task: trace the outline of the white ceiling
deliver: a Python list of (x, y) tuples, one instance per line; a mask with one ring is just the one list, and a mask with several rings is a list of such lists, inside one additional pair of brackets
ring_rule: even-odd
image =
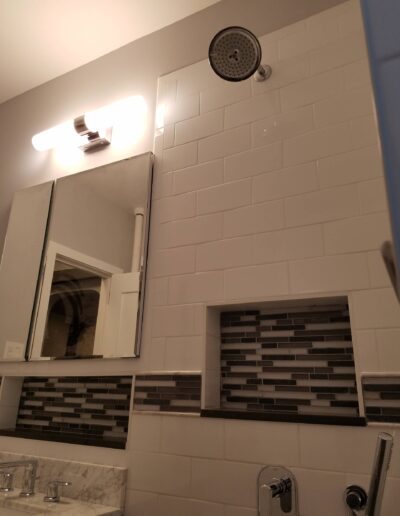
[(0, 103), (89, 62), (137, 39), (160, 29), (209, 6), (219, 0), (0, 0)]

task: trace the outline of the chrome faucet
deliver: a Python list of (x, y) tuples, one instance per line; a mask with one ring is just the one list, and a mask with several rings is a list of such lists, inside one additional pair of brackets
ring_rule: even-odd
[(387, 473), (389, 467), (393, 443), (393, 438), (390, 434), (382, 432), (378, 436), (374, 462), (373, 466), (368, 495), (362, 487), (355, 485), (350, 486), (346, 489), (345, 496), (346, 505), (350, 508), (352, 516), (365, 509), (364, 516), (380, 516), (383, 496)]
[(380, 433), (378, 436), (374, 462), (370, 484), (366, 509), (366, 516), (380, 516), (382, 501), (383, 496), (387, 473), (389, 467), (393, 443), (393, 436), (387, 433)]
[(290, 471), (283, 467), (279, 466), (266, 466), (260, 472), (258, 478), (258, 516), (272, 516), (274, 512), (274, 506), (280, 514), (291, 516), (298, 516), (297, 486), (295, 477)]
[(71, 484), (70, 482), (62, 481), (50, 481), (48, 484), (47, 488), (47, 492), (46, 497), (45, 495), (43, 499), (45, 502), (49, 502), (56, 503), (60, 502), (59, 487), (62, 486), (70, 486)]
[(20, 493), (20, 497), (26, 497), (34, 495), (34, 491), (37, 471), (38, 464), (37, 460), (31, 459), (33, 460), (24, 460), (14, 461), (0, 462), (0, 470), (5, 469), (11, 469), (21, 467), (25, 467), (22, 489)]

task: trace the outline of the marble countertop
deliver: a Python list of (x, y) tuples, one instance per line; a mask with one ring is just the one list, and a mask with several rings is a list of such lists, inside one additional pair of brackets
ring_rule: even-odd
[(120, 509), (92, 503), (88, 503), (72, 499), (65, 497), (61, 497), (61, 501), (57, 503), (49, 503), (43, 501), (43, 494), (37, 492), (34, 496), (27, 498), (23, 498), (19, 497), (19, 490), (16, 490), (8, 494), (0, 494), (0, 516), (2, 513), (2, 508), (25, 512), (35, 516), (43, 516), (51, 514), (59, 514), (63, 516), (121, 516), (122, 513)]

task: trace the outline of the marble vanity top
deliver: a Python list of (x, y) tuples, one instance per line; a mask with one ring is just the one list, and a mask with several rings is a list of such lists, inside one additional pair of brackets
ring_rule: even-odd
[(43, 494), (39, 493), (29, 498), (23, 498), (19, 497), (19, 490), (16, 490), (9, 494), (0, 494), (0, 516), (16, 515), (23, 514), (30, 514), (36, 516), (44, 516), (50, 514), (59, 514), (65, 516), (122, 516), (121, 510), (114, 507), (110, 507), (98, 504), (71, 499), (66, 497), (62, 497), (60, 502), (56, 503), (43, 502)]

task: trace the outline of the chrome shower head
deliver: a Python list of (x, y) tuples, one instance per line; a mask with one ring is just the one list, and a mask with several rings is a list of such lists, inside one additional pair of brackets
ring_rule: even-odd
[(232, 26), (224, 29), (217, 33), (212, 40), (209, 47), (209, 61), (212, 68), (217, 75), (223, 79), (229, 81), (236, 82), (244, 80), (255, 74), (255, 80), (262, 81), (270, 77), (272, 71), (270, 66), (260, 66), (262, 53), (260, 44), (256, 36), (248, 30), (242, 27)]

